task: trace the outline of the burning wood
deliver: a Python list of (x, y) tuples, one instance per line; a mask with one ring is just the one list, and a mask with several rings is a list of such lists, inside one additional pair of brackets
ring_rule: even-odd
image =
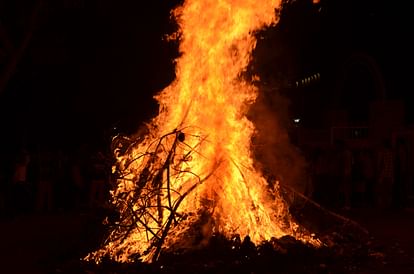
[(119, 262), (129, 262), (137, 259), (150, 262), (157, 261), (162, 251), (193, 248), (206, 245), (211, 236), (219, 234), (230, 239), (236, 235), (242, 238), (248, 237), (254, 245), (276, 237), (291, 236), (303, 242), (319, 245), (319, 241), (306, 234), (292, 218), (276, 183), (272, 188), (260, 172), (254, 169), (251, 148), (251, 138), (256, 128), (245, 116), (249, 106), (256, 98), (258, 90), (241, 76), (249, 63), (256, 42), (254, 32), (261, 28), (275, 23), (277, 19), (275, 9), (279, 9), (280, 1), (235, 0), (219, 1), (211, 0), (189, 1), (172, 11), (180, 27), (180, 58), (176, 60), (176, 80), (156, 97), (160, 105), (160, 114), (148, 124), (148, 133), (141, 141), (133, 140), (124, 153), (117, 153), (117, 171), (120, 175), (115, 189), (111, 192), (113, 203), (120, 217), (112, 223), (112, 231), (101, 249), (90, 254), (87, 258), (99, 261), (106, 256)]

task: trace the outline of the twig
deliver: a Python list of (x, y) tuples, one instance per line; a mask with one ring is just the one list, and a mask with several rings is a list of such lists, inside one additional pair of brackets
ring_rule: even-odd
[(365, 228), (355, 221), (344, 216), (334, 212), (324, 207), (318, 203), (301, 193), (286, 185), (281, 185), (281, 186), (289, 191), (290, 191), (299, 196), (319, 209), (328, 214), (336, 218), (341, 220), (346, 224), (348, 223), (356, 227), (366, 234), (369, 234), (369, 231)]

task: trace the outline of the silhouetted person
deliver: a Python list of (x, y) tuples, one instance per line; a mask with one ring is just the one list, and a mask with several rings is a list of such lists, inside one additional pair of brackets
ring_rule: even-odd
[(55, 207), (60, 211), (64, 211), (69, 210), (73, 203), (73, 195), (72, 184), (70, 176), (69, 159), (67, 153), (61, 148), (54, 153), (55, 164), (56, 168), (55, 174), (56, 172), (55, 189), (54, 187), (55, 197)]
[(387, 138), (383, 143), (381, 148), (378, 150), (377, 165), (378, 176), (375, 194), (377, 203), (377, 206), (383, 209), (390, 207), (392, 202), (392, 193), (394, 181), (394, 154), (392, 148), (391, 141)]
[(75, 209), (80, 209), (82, 206), (84, 202), (85, 197), (84, 196), (86, 191), (85, 188), (85, 180), (82, 168), (81, 162), (78, 155), (75, 155), (72, 160), (69, 169), (70, 167), (70, 177), (73, 188), (74, 204)]
[(396, 143), (395, 156), (395, 179), (393, 191), (393, 202), (394, 206), (398, 208), (406, 206), (407, 200), (407, 194), (409, 190), (408, 187), (408, 153), (406, 144), (404, 138), (399, 138)]
[(11, 193), (11, 198), (12, 210), (16, 216), (17, 215), (25, 214), (29, 212), (32, 200), (32, 191), (30, 183), (28, 180), (28, 168), (30, 160), (30, 156), (28, 152), (23, 148), (18, 154), (14, 167), (12, 178)]
[(329, 173), (329, 167), (328, 163), (329, 161), (328, 152), (320, 148), (316, 148), (313, 153), (311, 163), (312, 161), (311, 168), (312, 177), (314, 187), (313, 198), (320, 203), (324, 205), (332, 205), (331, 197), (334, 190), (333, 185), (332, 179)]
[(99, 151), (96, 155), (92, 160), (91, 167), (91, 171), (89, 195), (89, 204), (90, 208), (94, 208), (99, 207), (104, 205), (106, 199), (108, 188), (108, 183), (109, 185), (106, 167), (106, 161), (105, 157), (103, 153)]
[(337, 167), (333, 170), (335, 171), (337, 180), (339, 180), (339, 199), (342, 203), (343, 208), (347, 210), (351, 208), (352, 183), (352, 170), (353, 160), (352, 151), (348, 147), (344, 140), (336, 140), (335, 143), (334, 158), (331, 160), (335, 161), (332, 163)]
[(6, 203), (7, 185), (7, 171), (6, 167), (7, 167), (4, 155), (0, 153), (0, 214), (2, 215), (6, 213)]
[(53, 157), (51, 152), (43, 150), (44, 151), (40, 151), (38, 167), (38, 174), (36, 202), (36, 212), (49, 212), (53, 210), (54, 206), (54, 186), (56, 179), (56, 168)]
[(374, 200), (374, 196), (375, 174), (375, 163), (373, 154), (371, 150), (369, 149), (363, 149), (360, 156), (361, 169), (362, 181), (363, 179), (365, 185), (364, 200), (364, 204), (369, 206), (373, 206), (375, 201)]
[(359, 150), (355, 152), (352, 176), (352, 204), (358, 207), (363, 205), (364, 203), (366, 187), (366, 182), (364, 176), (364, 164), (363, 162), (364, 158), (363, 151)]

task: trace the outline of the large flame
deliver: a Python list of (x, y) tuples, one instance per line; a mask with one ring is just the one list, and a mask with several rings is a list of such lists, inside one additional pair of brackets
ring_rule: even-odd
[(277, 185), (270, 189), (268, 183), (260, 173), (254, 169), (251, 148), (251, 138), (256, 128), (245, 116), (248, 106), (257, 98), (257, 88), (244, 80), (240, 75), (245, 71), (256, 43), (254, 32), (277, 21), (275, 9), (279, 8), (280, 0), (187, 0), (172, 12), (180, 28), (180, 48), (181, 56), (176, 62), (176, 80), (156, 96), (160, 106), (160, 114), (149, 123), (149, 134), (138, 144), (129, 149), (127, 153), (119, 156), (119, 167), (123, 176), (118, 182), (118, 188), (112, 192), (113, 200), (119, 211), (121, 219), (103, 247), (89, 256), (97, 260), (105, 255), (122, 262), (133, 260), (137, 254), (144, 260), (149, 261), (159, 254), (160, 248), (167, 249), (179, 244), (184, 246), (191, 236), (191, 226), (198, 222), (203, 214), (210, 217), (203, 222), (202, 237), (206, 238), (213, 233), (221, 233), (229, 237), (237, 234), (242, 237), (249, 236), (254, 243), (286, 235), (298, 236), (296, 224), (291, 220), (287, 206), (279, 193)]

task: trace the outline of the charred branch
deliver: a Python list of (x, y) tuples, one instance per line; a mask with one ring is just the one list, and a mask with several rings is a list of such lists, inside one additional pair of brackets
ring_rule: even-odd
[[(113, 191), (112, 203), (116, 211), (120, 212), (118, 219), (107, 221), (107, 226), (113, 229), (105, 244), (112, 242), (122, 243), (133, 233), (137, 231), (145, 231), (148, 241), (153, 242), (143, 254), (152, 254), (152, 261), (157, 261), (170, 230), (187, 217), (179, 212), (180, 205), (190, 193), (206, 180), (214, 173), (215, 168), (203, 178), (184, 167), (192, 159), (192, 155), (205, 139), (190, 135), (187, 136), (199, 139), (194, 148), (184, 141), (188, 138), (183, 131), (176, 129), (162, 136), (154, 142), (150, 143), (144, 153), (134, 154), (133, 152), (140, 143), (136, 140), (117, 136), (113, 141), (113, 150), (116, 157), (125, 155), (126, 159), (123, 165), (117, 165), (115, 173), (118, 184)], [(185, 189), (181, 186), (177, 189), (173, 187), (175, 180), (178, 180), (184, 176), (192, 178)], [(119, 190), (120, 186), (124, 188)]]

